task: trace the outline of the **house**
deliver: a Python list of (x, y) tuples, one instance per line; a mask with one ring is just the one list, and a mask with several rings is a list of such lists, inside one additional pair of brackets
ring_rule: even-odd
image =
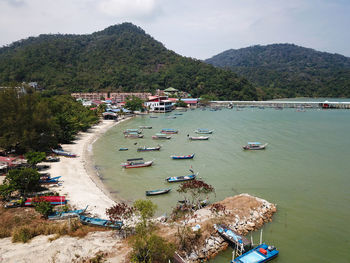
[(198, 98), (186, 98), (181, 99), (181, 100), (186, 103), (188, 107), (195, 108), (198, 106), (199, 100)]
[(150, 109), (150, 111), (163, 113), (167, 112), (171, 112), (173, 108), (173, 102), (170, 100), (169, 100), (167, 96), (149, 96), (148, 101), (144, 103), (145, 106)]

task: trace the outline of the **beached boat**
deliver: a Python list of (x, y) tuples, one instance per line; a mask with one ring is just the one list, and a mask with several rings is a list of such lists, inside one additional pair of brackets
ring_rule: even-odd
[(66, 204), (66, 201), (65, 196), (39, 196), (41, 197), (27, 198), (24, 204), (26, 206), (33, 206), (36, 201), (43, 201), (50, 202), (52, 206), (53, 205), (62, 205)]
[(97, 218), (95, 218), (87, 217), (83, 215), (79, 215), (80, 222), (83, 224), (88, 225), (94, 226), (105, 227), (116, 229), (120, 229), (121, 228), (123, 224), (122, 221), (111, 222), (113, 221)]
[(142, 130), (138, 129), (127, 129), (122, 133), (127, 134), (132, 133), (136, 133), (141, 134), (142, 132)]
[(195, 133), (200, 134), (212, 134), (214, 130), (204, 129), (198, 128), (200, 129), (195, 130)]
[(61, 159), (59, 157), (51, 156), (47, 156), (45, 160), (47, 162), (57, 162)]
[(127, 161), (126, 163), (122, 163), (121, 166), (125, 168), (135, 168), (148, 167), (152, 165), (153, 163), (153, 161), (148, 161), (146, 162), (142, 159), (144, 158), (135, 158), (131, 159), (127, 159)]
[(149, 147), (143, 146), (145, 147), (140, 147), (136, 150), (139, 152), (152, 151), (158, 151), (162, 148), (161, 147), (159, 144), (157, 147)]
[(65, 211), (67, 212), (60, 211), (56, 211), (49, 215), (48, 218), (50, 220), (61, 220), (74, 217), (78, 217), (81, 214), (85, 212), (88, 206), (84, 209), (75, 210)]
[(64, 156), (67, 157), (77, 157), (77, 155), (73, 153), (68, 152), (61, 150), (56, 149), (52, 149), (52, 152), (58, 155)]
[(140, 129), (152, 129), (152, 126), (139, 126)]
[(154, 190), (146, 191), (146, 196), (151, 196), (165, 194), (171, 191), (171, 188), (165, 188), (167, 189), (162, 189)]
[(242, 147), (244, 150), (261, 150), (265, 149), (268, 144), (268, 143), (263, 144), (259, 142), (248, 142), (248, 144), (247, 145)]
[(153, 137), (152, 135), (152, 139), (171, 139), (171, 136), (167, 136), (169, 135), (162, 133), (159, 133), (155, 134)]
[(196, 136), (198, 137), (194, 136), (189, 136), (189, 138), (188, 136), (189, 140), (209, 140), (209, 137), (207, 136)]
[(62, 177), (61, 176), (53, 177), (52, 178), (49, 176), (44, 176), (40, 177), (39, 183), (42, 184), (55, 184), (59, 183), (58, 179)]
[(263, 243), (255, 248), (250, 250), (242, 255), (233, 260), (232, 263), (260, 263), (267, 262), (278, 256), (279, 252), (274, 246), (269, 246)]
[(142, 138), (145, 136), (142, 134), (140, 134), (136, 132), (132, 132), (124, 134), (124, 137), (127, 138)]
[(128, 149), (129, 148), (122, 147), (118, 149), (120, 150), (118, 151), (127, 151)]
[(161, 131), (162, 134), (177, 134), (178, 132), (178, 130), (167, 128), (163, 128)]
[(181, 159), (193, 159), (195, 155), (194, 152), (193, 154), (187, 155), (176, 156), (174, 155), (170, 156), (171, 158), (176, 160)]
[[(207, 199), (203, 199), (205, 200), (199, 200), (199, 203), (196, 205), (192, 205), (193, 210), (194, 209), (198, 208), (199, 209), (204, 207), (208, 205), (209, 204), (209, 200)], [(179, 200), (178, 202), (181, 204), (180, 207), (183, 206), (187, 206), (187, 207), (191, 205), (191, 202), (190, 201), (185, 199), (186, 200)]]
[(224, 225), (218, 224), (214, 224), (214, 228), (225, 240), (230, 242), (237, 246), (242, 246), (243, 244), (243, 250), (252, 248), (251, 247), (251, 242), (246, 238), (240, 235), (228, 227)]
[(198, 173), (196, 174), (192, 174), (184, 176), (170, 177), (166, 178), (166, 181), (170, 182), (168, 183), (177, 182), (181, 182), (185, 181), (194, 180), (198, 174)]

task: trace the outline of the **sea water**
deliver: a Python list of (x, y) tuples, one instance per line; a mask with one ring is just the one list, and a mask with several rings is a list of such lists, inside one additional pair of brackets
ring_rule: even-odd
[[(179, 200), (183, 198), (177, 191), (178, 183), (169, 184), (165, 181), (166, 177), (188, 175), (191, 167), (205, 182), (215, 187), (215, 195), (211, 195), (212, 201), (220, 200), (240, 193), (247, 193), (264, 199), (277, 205), (277, 211), (272, 222), (265, 225), (263, 229), (263, 241), (280, 249), (280, 256), (273, 261), (277, 263), (300, 262), (334, 262), (345, 263), (350, 261), (350, 110), (330, 110), (308, 109), (304, 112), (288, 109), (283, 110), (248, 108), (238, 111), (234, 108), (216, 111), (202, 110), (187, 111), (173, 119), (165, 118), (175, 113), (153, 115), (159, 117), (140, 116), (124, 122), (107, 131), (94, 145), (95, 164), (106, 186), (114, 195), (131, 202), (141, 198), (146, 198), (145, 191), (171, 187), (172, 191), (168, 194), (148, 198), (158, 205), (158, 214), (169, 213)], [(130, 158), (144, 157), (145, 161), (154, 160), (153, 167), (134, 169), (123, 169), (119, 164)], [(154, 127), (143, 131), (145, 139), (124, 139), (123, 131), (128, 128), (137, 128), (144, 125)], [(208, 141), (189, 141), (187, 135), (195, 136), (194, 130), (198, 128), (206, 128), (215, 130)], [(169, 140), (152, 140), (151, 136), (163, 128), (172, 128), (180, 130)], [(266, 151), (245, 151), (241, 148), (249, 141), (258, 141), (268, 144)], [(136, 152), (137, 147), (146, 146), (152, 147), (158, 144), (162, 146), (160, 152)], [(211, 262), (229, 262), (232, 250), (228, 249)], [(194, 160), (171, 160), (170, 155), (184, 155), (195, 153)], [(259, 242), (259, 233), (253, 233), (255, 243)], [(129, 151), (117, 151), (122, 147), (128, 147)]]

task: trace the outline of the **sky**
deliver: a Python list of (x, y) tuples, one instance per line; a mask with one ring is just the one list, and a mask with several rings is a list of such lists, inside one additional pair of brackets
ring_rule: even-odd
[(140, 27), (157, 40), (163, 43), (165, 47), (181, 55), (199, 59), (206, 59), (229, 49), (237, 49), (254, 45), (263, 45), (277, 43), (290, 43), (322, 51), (341, 54), (350, 57), (350, 0), (200, 0), (0, 0), (0, 47), (18, 40), (41, 34), (88, 34), (102, 30), (109, 26), (126, 22), (130, 22)]

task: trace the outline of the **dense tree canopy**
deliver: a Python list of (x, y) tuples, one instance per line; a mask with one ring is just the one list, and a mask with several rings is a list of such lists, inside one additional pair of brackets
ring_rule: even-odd
[(162, 44), (148, 35), (140, 28), (129, 23), (123, 23), (89, 35), (43, 35), (16, 42), (6, 47), (0, 48), (0, 86), (13, 85), (24, 82), (36, 81), (50, 93), (81, 91), (154, 91), (159, 88), (164, 89), (170, 87), (174, 87), (198, 97), (203, 94), (213, 94), (220, 99), (257, 99), (256, 90), (246, 79), (239, 77), (231, 71), (219, 69), (195, 59), (186, 58), (166, 49)]
[(350, 97), (350, 58), (341, 55), (315, 51), (311, 49), (289, 44), (275, 44), (264, 46), (256, 46), (234, 50), (228, 50), (213, 57), (206, 60), (206, 62), (218, 67), (230, 69), (236, 73), (245, 77), (263, 89), (258, 89), (259, 98), (266, 98), (297, 97), (303, 96), (312, 97)]

